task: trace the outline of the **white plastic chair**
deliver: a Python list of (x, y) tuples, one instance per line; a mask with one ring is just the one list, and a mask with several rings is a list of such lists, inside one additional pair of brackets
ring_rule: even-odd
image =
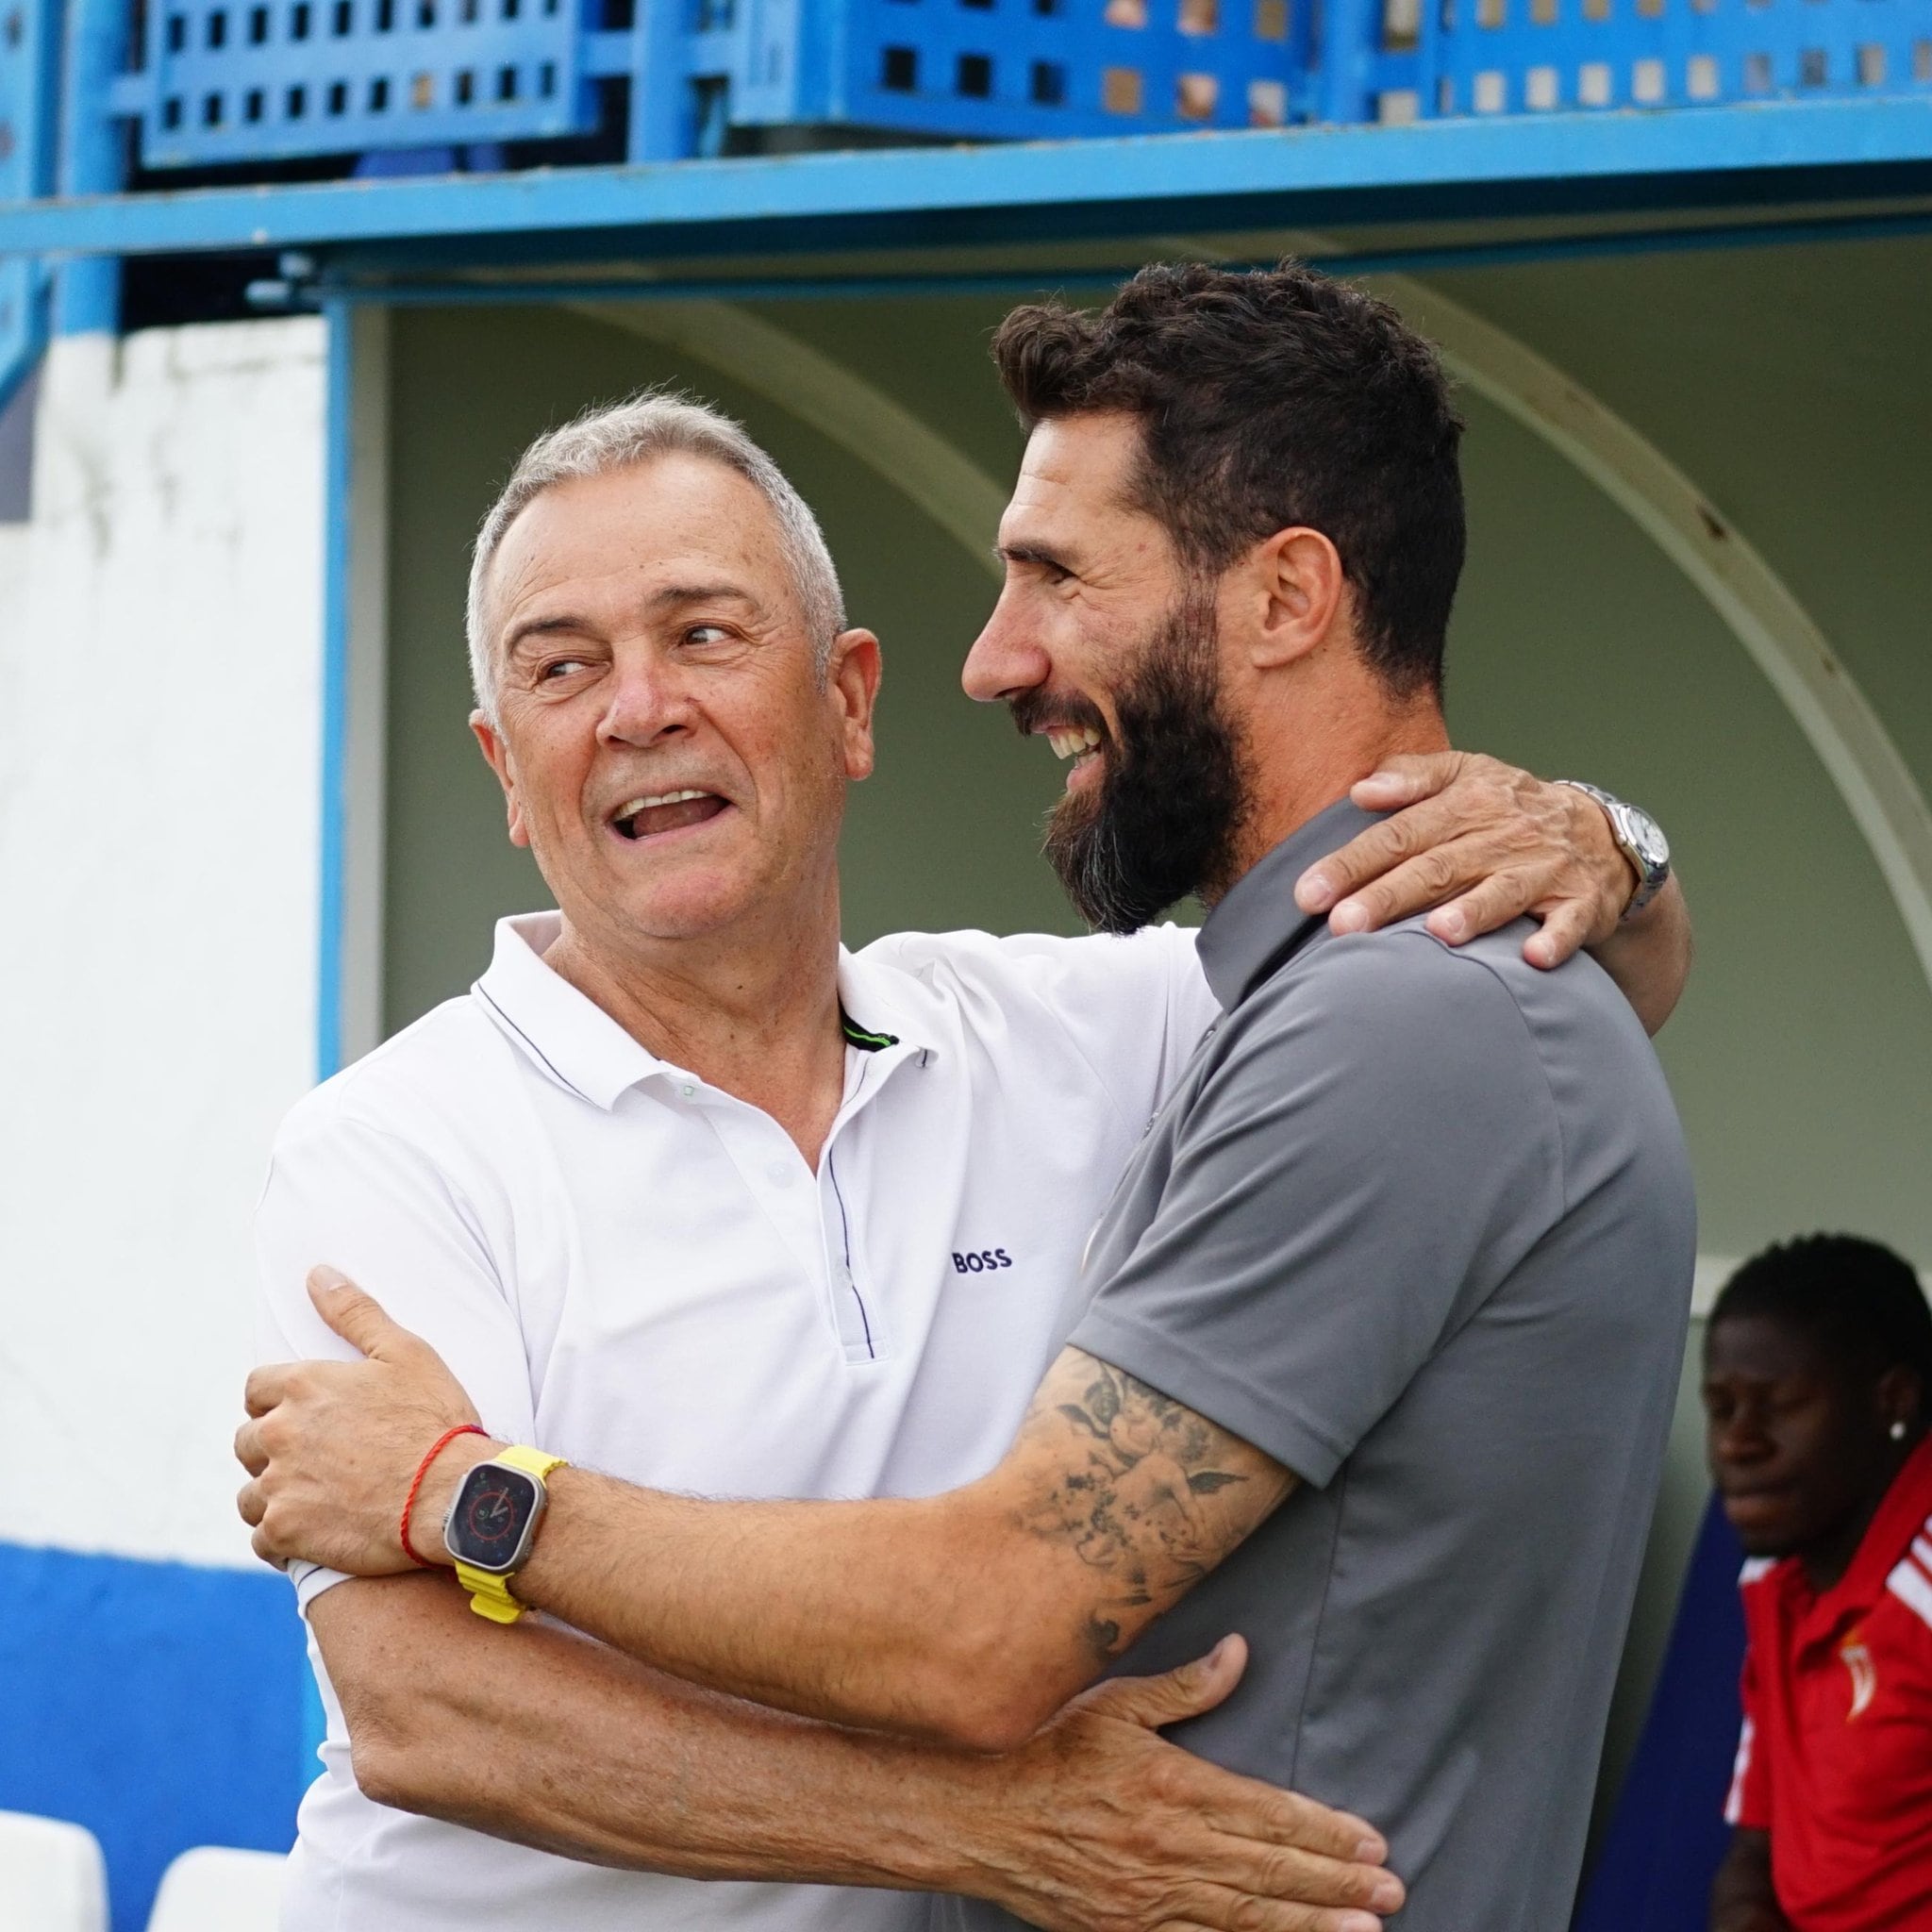
[(147, 1932), (277, 1932), (285, 1856), (275, 1854), (218, 1847), (200, 1847), (179, 1854), (164, 1874), (148, 1924)]
[(92, 1833), (78, 1824), (20, 1813), (0, 1811), (0, 1925), (11, 1932), (107, 1932), (108, 1911), (105, 1866), (100, 1846)]

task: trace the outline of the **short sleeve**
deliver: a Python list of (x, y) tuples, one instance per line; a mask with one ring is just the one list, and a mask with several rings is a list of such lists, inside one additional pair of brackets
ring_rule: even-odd
[(1767, 1831), (1771, 1828), (1772, 1807), (1768, 1761), (1757, 1744), (1757, 1701), (1753, 1652), (1747, 1647), (1740, 1681), (1742, 1718), (1731, 1781), (1724, 1808), (1725, 1823), (1739, 1828)]
[(1097, 1250), (1106, 1274), (1072, 1341), (1229, 1429), (1317, 1487), (1326, 1483), (1454, 1327), (1561, 1214), (1561, 1151), (1554, 1103), (1537, 1048), (1513, 996), (1487, 966), (1409, 929), (1329, 944), (1306, 971), (1278, 974), (1235, 1008), (1174, 1135), (1171, 1163), (1150, 1222), (1124, 1256)]
[[(492, 1435), (525, 1441), (533, 1433), (533, 1401), (521, 1329), (476, 1214), (432, 1158), (407, 1140), (352, 1118), (327, 1114), (288, 1125), (279, 1136), (255, 1224), (260, 1285), (258, 1313), (258, 1359), (353, 1358), (355, 1351), (322, 1322), (306, 1291), (307, 1273), (320, 1263), (337, 1267), (375, 1298), (393, 1320), (432, 1343), (466, 1389)], [(341, 1576), (337, 1573), (299, 1564), (291, 1569), (303, 1607)]]

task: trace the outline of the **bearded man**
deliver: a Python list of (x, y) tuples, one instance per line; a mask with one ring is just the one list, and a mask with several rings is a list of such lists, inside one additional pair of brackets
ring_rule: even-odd
[[(1002, 539), (1008, 582), (966, 675), (1074, 760), (1050, 850), (1088, 917), (1124, 933), (1190, 890), (1217, 902), (1205, 931), (1070, 941), (908, 936), (841, 954), (834, 846), (844, 783), (869, 770), (877, 641), (843, 625), (804, 508), (742, 439), (659, 401), (578, 425), (528, 454), (479, 540), (473, 608), (481, 740), (561, 913), (506, 924), (485, 980), (304, 1103), (282, 1132), (261, 1218), (273, 1353), (370, 1357), (258, 1370), (239, 1445), (259, 1551), (294, 1563), (334, 1704), (327, 1774), (304, 1808), (293, 1924), (917, 1926), (927, 1907), (898, 1895), (686, 1883), (690, 1875), (926, 1888), (1044, 1925), (1367, 1928), (1404, 1897), (1367, 1827), (1266, 1790), (1289, 1783), (1383, 1823), (1417, 1928), (1560, 1924), (1680, 1351), (1690, 1236), (1681, 1145), (1641, 1024), (1595, 963), (1540, 970), (1639, 901), (1607, 952), (1658, 1020), (1681, 985), (1685, 925), (1658, 841), (1575, 792), (1510, 788), (1566, 828), (1556, 851), (1516, 821), (1473, 839), (1453, 802), (1374, 824), (1348, 793), (1387, 806), (1449, 773), (1437, 691), (1462, 535), (1454, 421), (1433, 356), (1381, 305), (1292, 267), (1270, 275), (1149, 270), (1099, 319), (1022, 310), (1001, 333), (1000, 367), (1033, 432)], [(1182, 1715), (1228, 1784), (1144, 1730)], [(1573, 836), (1602, 858), (1587, 891), (1555, 893)], [(708, 1505), (659, 1491), (876, 1501)], [(1180, 1678), (1086, 1687), (1126, 1657)], [(1364, 927), (1447, 895), (1432, 921)]]

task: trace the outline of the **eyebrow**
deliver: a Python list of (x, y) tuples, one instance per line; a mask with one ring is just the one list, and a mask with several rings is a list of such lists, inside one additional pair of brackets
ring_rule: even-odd
[[(757, 600), (741, 587), (728, 581), (667, 586), (653, 594), (646, 608), (654, 613), (695, 603), (727, 601), (757, 608)], [(567, 611), (547, 616), (526, 619), (514, 625), (503, 641), (502, 649), (507, 659), (528, 641), (555, 635), (584, 634), (594, 627), (580, 614)]]
[(998, 543), (994, 547), (994, 555), (1004, 562), (1031, 564), (1072, 572), (1073, 567), (1064, 557), (1042, 545), (1023, 542), (1014, 544)]

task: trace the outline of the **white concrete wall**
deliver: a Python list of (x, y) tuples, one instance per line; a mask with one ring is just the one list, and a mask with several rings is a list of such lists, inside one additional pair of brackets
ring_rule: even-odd
[(40, 401), (31, 521), (0, 532), (0, 1460), (15, 1476), (0, 1490), (0, 1541), (225, 1564), (252, 1561), (231, 1504), (238, 1478), (228, 1449), (250, 1345), (250, 1213), (275, 1120), (313, 1078), (322, 624), (324, 326), (303, 318), (61, 341), (52, 351)]

